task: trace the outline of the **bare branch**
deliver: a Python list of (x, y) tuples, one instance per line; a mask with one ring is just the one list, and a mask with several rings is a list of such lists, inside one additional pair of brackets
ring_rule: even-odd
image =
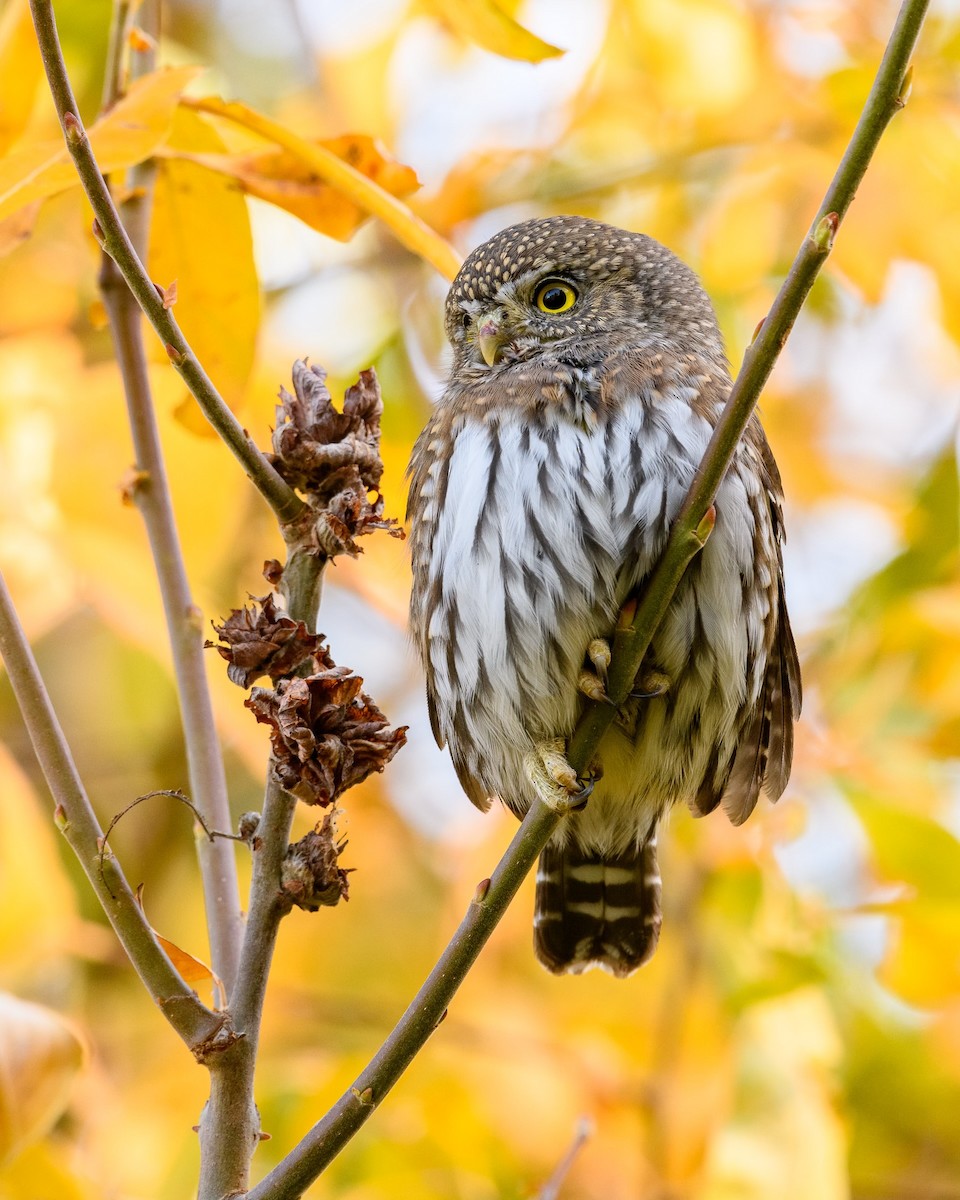
[[(221, 829), (230, 827), (230, 814), (223, 760), (207, 681), (199, 614), (192, 598), (182, 554), (151, 392), (138, 305), (113, 258), (103, 253), (99, 281), (121, 375), (135, 454), (136, 486), (130, 491), (143, 519), (151, 549), (168, 628), (191, 791), (206, 826)], [(198, 842), (212, 967), (230, 994), (236, 976), (243, 925), (234, 849), (227, 841)], [(122, 208), (132, 244), (141, 253), (146, 243), (153, 169), (145, 164), (133, 176), (136, 185)], [(110, 48), (122, 59), (123, 34), (119, 27), (129, 21), (128, 7), (120, 0), (115, 6)], [(152, 67), (152, 54), (140, 55), (136, 74)], [(122, 73), (119, 61), (111, 66), (110, 74), (118, 88)], [(114, 104), (118, 95), (106, 93), (105, 103)]]
[(4, 582), (0, 575), (0, 652), (41, 768), (55, 802), (55, 822), (74, 851), (133, 966), (165, 1017), (198, 1059), (204, 1061), (229, 1047), (236, 1039), (227, 1014), (209, 1010), (186, 983), (160, 947), (113, 854), (101, 855), (103, 834), (82, 783)]

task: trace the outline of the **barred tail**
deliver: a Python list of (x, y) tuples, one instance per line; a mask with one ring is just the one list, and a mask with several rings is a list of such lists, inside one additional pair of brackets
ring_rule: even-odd
[(657, 945), (661, 923), (661, 886), (654, 834), (643, 846), (612, 858), (582, 849), (574, 843), (563, 846), (548, 845), (540, 856), (537, 878), (534, 926), (535, 950), (540, 961), (553, 973), (579, 973), (596, 965), (618, 976), (629, 975), (651, 957)]

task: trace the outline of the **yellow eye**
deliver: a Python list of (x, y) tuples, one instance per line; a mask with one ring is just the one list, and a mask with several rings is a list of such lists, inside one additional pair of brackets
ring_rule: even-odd
[(557, 280), (548, 280), (541, 285), (535, 294), (535, 303), (540, 311), (550, 314), (564, 313), (572, 308), (578, 300), (578, 293), (573, 287), (565, 282)]

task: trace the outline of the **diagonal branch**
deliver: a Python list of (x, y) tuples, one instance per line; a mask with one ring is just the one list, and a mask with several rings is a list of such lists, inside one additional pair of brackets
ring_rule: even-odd
[[(716, 491), (759, 396), (814, 281), (830, 251), (839, 222), (848, 209), (887, 124), (906, 101), (907, 67), (926, 13), (929, 0), (904, 0), (862, 115), (833, 182), (775, 302), (745, 360), (663, 554), (632, 620), (618, 629), (608, 690), (614, 701), (628, 692), (645, 652), (687, 566), (704, 543), (712, 524), (709, 512)], [(490, 881), (482, 882), (462, 922), (432, 973), (374, 1058), (334, 1107), (264, 1179), (248, 1193), (247, 1200), (292, 1200), (299, 1197), (367, 1120), (442, 1020), (447, 1006), (526, 875), (563, 816), (538, 802), (530, 809)], [(588, 709), (575, 732), (567, 755), (580, 770), (588, 764), (616, 710), (615, 704)]]
[(103, 249), (116, 263), (131, 292), (165, 346), (169, 358), (215, 430), (221, 436), (282, 523), (295, 519), (303, 510), (303, 503), (271, 466), (222, 399), (196, 357), (146, 271), (122, 223), (82, 125), (60, 46), (51, 0), (29, 0), (46, 74), (66, 143), (96, 218), (96, 230)]
[(55, 802), (55, 821), (76, 855), (131, 962), (163, 1014), (198, 1059), (204, 1061), (229, 1047), (236, 1039), (227, 1013), (210, 1012), (184, 980), (161, 949), (112, 853), (102, 854), (102, 831), (82, 783), (5, 584), (0, 575), (0, 652), (40, 765)]

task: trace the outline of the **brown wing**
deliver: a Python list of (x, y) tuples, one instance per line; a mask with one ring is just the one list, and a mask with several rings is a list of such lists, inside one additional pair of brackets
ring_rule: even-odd
[(778, 558), (776, 624), (761, 695), (739, 746), (722, 797), (723, 808), (734, 825), (741, 825), (755, 808), (761, 788), (774, 803), (783, 792), (789, 779), (793, 756), (794, 724), (801, 710), (802, 694), (799, 661), (786, 607), (782, 563), (783, 526), (781, 501), (782, 487), (776, 463), (760, 427), (755, 426), (767, 481), (774, 541)]

